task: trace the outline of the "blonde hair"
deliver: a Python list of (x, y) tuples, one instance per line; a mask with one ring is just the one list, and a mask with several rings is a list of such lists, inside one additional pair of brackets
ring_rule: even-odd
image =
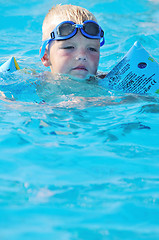
[(60, 4), (51, 8), (45, 18), (43, 22), (42, 31), (43, 34), (42, 39), (43, 41), (50, 37), (50, 34), (53, 30), (60, 22), (65, 21), (72, 21), (78, 24), (82, 24), (84, 21), (89, 20), (93, 20), (97, 22), (97, 21), (94, 15), (86, 9), (79, 6), (71, 5), (72, 4), (66, 5), (60, 5)]

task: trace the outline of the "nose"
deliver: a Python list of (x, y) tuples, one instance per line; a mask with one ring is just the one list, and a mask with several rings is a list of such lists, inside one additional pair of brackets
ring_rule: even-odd
[(76, 60), (79, 61), (86, 61), (86, 57), (76, 57)]
[(84, 49), (79, 49), (77, 53), (77, 56), (74, 58), (78, 61), (87, 61), (87, 57), (86, 52)]

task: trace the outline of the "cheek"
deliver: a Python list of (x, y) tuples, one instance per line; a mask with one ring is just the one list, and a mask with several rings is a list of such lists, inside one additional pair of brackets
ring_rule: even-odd
[(65, 55), (62, 51), (54, 49), (53, 47), (50, 52), (50, 58), (52, 69), (52, 71), (60, 73), (65, 73), (63, 74), (67, 73), (67, 68), (69, 67), (69, 63), (71, 62), (73, 58), (70, 54), (66, 54), (65, 52)]
[(98, 66), (99, 62), (99, 54), (93, 54), (95, 55), (90, 55), (88, 61), (89, 61), (90, 71), (91, 74), (96, 75), (97, 73)]
[(57, 61), (61, 71), (61, 73), (67, 73), (67, 71), (71, 65), (73, 60), (73, 57), (69, 54), (61, 54), (59, 55), (58, 55), (57, 59), (58, 59)]
[(99, 60), (99, 54), (95, 55), (90, 55), (89, 57), (89, 61), (93, 64), (91, 65), (98, 66)]

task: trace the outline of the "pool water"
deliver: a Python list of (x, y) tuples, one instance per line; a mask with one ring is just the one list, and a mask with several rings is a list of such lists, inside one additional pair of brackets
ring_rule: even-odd
[[(9, 75), (0, 74), (0, 89), (1, 93), (0, 104), (0, 240), (53, 240), (129, 240), (158, 240), (159, 232), (159, 132), (159, 96), (142, 96), (113, 91), (104, 88), (93, 82), (79, 82), (72, 79), (60, 78), (52, 82), (50, 77), (40, 85), (38, 76), (31, 73), (35, 70), (40, 73), (46, 70), (39, 60), (39, 49), (41, 42), (41, 27), (44, 16), (52, 5), (52, 1), (48, 0), (18, 1), (1, 1), (0, 18), (0, 66), (11, 56), (15, 56), (21, 68), (28, 68)], [(159, 1), (137, 0), (128, 1), (124, 0), (86, 1), (82, 0), (80, 5), (87, 8), (94, 13), (105, 32), (106, 44), (101, 50), (101, 57), (99, 67), (100, 71), (108, 72), (120, 60), (137, 39), (159, 62)], [(78, 1), (68, 1), (73, 4), (78, 4)], [(63, 0), (62, 4), (69, 2)], [(45, 104), (41, 100), (45, 98)]]

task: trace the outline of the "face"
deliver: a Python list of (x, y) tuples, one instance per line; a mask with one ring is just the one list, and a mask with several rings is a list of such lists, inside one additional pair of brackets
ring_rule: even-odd
[(100, 44), (99, 39), (90, 39), (83, 36), (79, 30), (78, 30), (77, 34), (73, 37), (69, 39), (60, 41), (52, 41), (49, 48), (49, 57), (51, 72), (54, 73), (60, 73), (70, 75), (76, 78), (83, 79), (87, 78), (90, 75), (95, 75), (97, 71), (99, 61), (100, 49)]

